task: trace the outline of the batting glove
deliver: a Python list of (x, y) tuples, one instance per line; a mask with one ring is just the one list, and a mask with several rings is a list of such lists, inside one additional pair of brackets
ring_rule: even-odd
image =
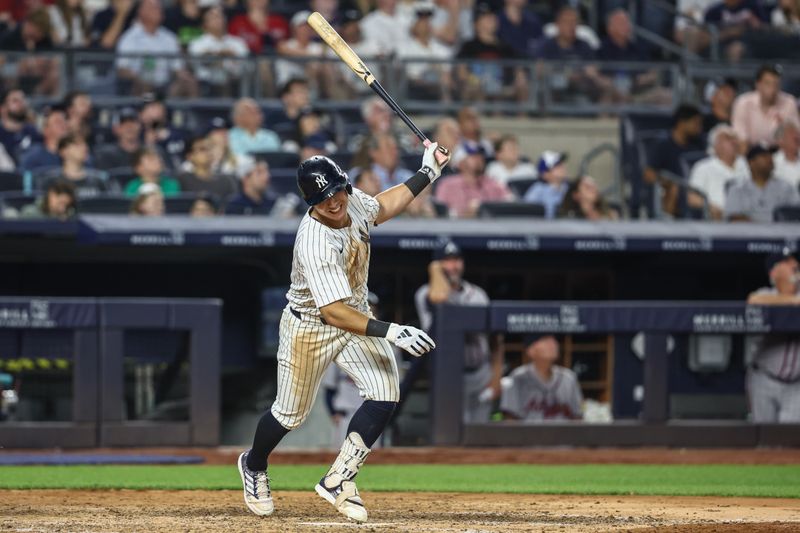
[(428, 145), (425, 150), (423, 155), (421, 172), (427, 175), (431, 183), (432, 183), (441, 176), (442, 169), (450, 159), (449, 151), (446, 155), (446, 161), (441, 165), (436, 158), (436, 154), (438, 150), (440, 157), (445, 155), (439, 148), (438, 143), (434, 142)]
[(395, 345), (413, 355), (419, 357), (435, 348), (435, 343), (425, 332), (417, 328), (411, 326), (392, 323), (385, 338)]

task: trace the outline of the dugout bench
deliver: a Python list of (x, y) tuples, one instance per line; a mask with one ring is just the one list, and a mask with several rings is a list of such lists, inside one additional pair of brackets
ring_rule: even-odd
[[(23, 338), (16, 347), (24, 346), (27, 332), (32, 339), (40, 332), (51, 332), (50, 349), (71, 354), (72, 366), (71, 420), (55, 422), (17, 421), (0, 422), (0, 447), (11, 448), (123, 446), (210, 446), (219, 444), (220, 424), (220, 362), (221, 300), (209, 299), (84, 298), (16, 298), (0, 297), (0, 331), (18, 331)], [(148, 332), (167, 331), (184, 333), (187, 341), (180, 349), (180, 365), (189, 362), (188, 390), (189, 396), (188, 421), (127, 420), (125, 413), (123, 362), (126, 348), (125, 333), (132, 330)]]
[[(800, 333), (800, 307), (749, 306), (739, 302), (579, 302), (496, 301), (485, 307), (442, 305), (435, 309), (434, 332), (437, 348), (431, 356), (431, 388), (430, 403), (432, 444), (443, 446), (598, 446), (743, 447), (768, 446), (800, 446), (800, 425), (774, 424), (753, 424), (743, 420), (671, 420), (669, 408), (668, 335), (673, 334), (737, 334)], [(558, 422), (535, 423), (514, 421), (462, 424), (462, 380), (451, 377), (463, 375), (464, 335), (472, 332), (499, 332), (529, 334), (627, 334), (644, 333), (643, 385), (644, 395), (639, 418), (608, 423)]]

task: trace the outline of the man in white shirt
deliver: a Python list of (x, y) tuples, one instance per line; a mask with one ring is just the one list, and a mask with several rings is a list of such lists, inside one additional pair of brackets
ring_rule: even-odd
[(289, 60), (278, 60), (275, 65), (276, 81), (279, 87), (293, 78), (304, 78), (315, 81), (319, 76), (322, 65), (316, 62), (298, 62), (293, 59), (316, 58), (322, 57), (326, 47), (316, 40), (317, 34), (308, 23), (309, 11), (305, 10), (295, 13), (290, 22), (291, 28), (291, 39), (278, 43), (277, 50), (279, 55)]
[(189, 44), (188, 51), (190, 56), (195, 57), (208, 58), (204, 61), (196, 62), (195, 69), (198, 80), (210, 86), (212, 93), (216, 96), (230, 96), (233, 92), (233, 86), (241, 75), (244, 66), (242, 62), (232, 58), (244, 58), (249, 54), (249, 50), (244, 40), (238, 37), (227, 34), (227, 22), (222, 8), (218, 6), (212, 6), (206, 10), (203, 16), (203, 27), (204, 33)]
[[(704, 193), (710, 205), (710, 214), (714, 220), (720, 220), (724, 212), (726, 192), (726, 185), (730, 182), (739, 182), (749, 177), (749, 171), (745, 160), (739, 153), (739, 140), (733, 128), (727, 124), (718, 124), (709, 133), (709, 157), (698, 161), (693, 167), (690, 174), (690, 185)], [(703, 201), (698, 195), (690, 194), (688, 200), (690, 206), (698, 208), (702, 207)]]
[(800, 126), (794, 122), (784, 122), (778, 129), (776, 133), (776, 142), (779, 150), (773, 157), (775, 168), (775, 176), (790, 183), (796, 187), (800, 186)]
[[(117, 45), (116, 52), (119, 56), (116, 61), (118, 77), (133, 81), (133, 92), (138, 94), (147, 90), (162, 89), (169, 86), (173, 96), (197, 96), (196, 82), (191, 74), (185, 69), (183, 61), (179, 57), (157, 58), (151, 56), (180, 56), (181, 48), (176, 35), (160, 25), (163, 20), (163, 10), (160, 0), (142, 0), (139, 6), (137, 21), (121, 37)], [(124, 57), (132, 55), (137, 57)]]
[(409, 89), (413, 97), (426, 99), (449, 100), (452, 84), (449, 65), (444, 63), (452, 58), (452, 50), (437, 40), (434, 36), (434, 31), (431, 22), (435, 6), (432, 2), (426, 1), (416, 2), (414, 9), (415, 18), (411, 28), (411, 40), (397, 50), (398, 59), (408, 60), (413, 59), (438, 60), (441, 64), (431, 63), (415, 63), (409, 62), (405, 64), (407, 75), (411, 85)]
[(392, 55), (401, 47), (407, 45), (410, 39), (409, 28), (409, 20), (397, 11), (397, 0), (376, 0), (377, 9), (363, 18), (360, 24), (362, 33), (366, 41), (374, 42), (383, 55)]

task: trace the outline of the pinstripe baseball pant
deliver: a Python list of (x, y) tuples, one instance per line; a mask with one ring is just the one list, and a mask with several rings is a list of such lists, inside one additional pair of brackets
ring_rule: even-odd
[(290, 430), (300, 426), (308, 415), (314, 403), (323, 375), (333, 361), (354, 380), (363, 399), (369, 400), (397, 402), (399, 398), (398, 370), (391, 345), (386, 339), (356, 335), (321, 323), (319, 318), (306, 314), (296, 314), (287, 306), (283, 311), (280, 323), (280, 338), (278, 352), (278, 384), (277, 397), (271, 408), (272, 414), (281, 425)]

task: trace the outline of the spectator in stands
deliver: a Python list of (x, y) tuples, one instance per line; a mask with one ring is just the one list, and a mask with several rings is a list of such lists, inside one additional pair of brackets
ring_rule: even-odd
[(81, 198), (98, 196), (108, 191), (109, 186), (103, 173), (87, 167), (87, 162), (89, 158), (89, 150), (86, 140), (80, 135), (69, 133), (58, 142), (58, 155), (61, 161), (61, 167), (50, 172), (46, 171), (42, 172), (37, 180), (37, 184), (45, 181), (54, 177), (66, 179), (74, 185), (77, 196)]
[(145, 183), (153, 183), (158, 185), (164, 196), (173, 196), (179, 194), (181, 191), (180, 183), (175, 179), (164, 174), (164, 166), (160, 154), (156, 149), (149, 147), (142, 147), (134, 155), (132, 165), (137, 177), (126, 184), (124, 193), (128, 196), (136, 196), (141, 186)]
[[(322, 146), (320, 148), (327, 153), (331, 153), (336, 151), (337, 147), (333, 140), (333, 136), (323, 124), (325, 117), (320, 111), (311, 107), (307, 107), (300, 112), (297, 118), (296, 125), (297, 123), (295, 137), (297, 145), (301, 146), (307, 144), (309, 139), (313, 139), (319, 143), (321, 141)], [(284, 143), (284, 146), (290, 145), (290, 148), (295, 149), (290, 143)]]
[(739, 95), (734, 102), (732, 117), (732, 124), (739, 138), (748, 146), (765, 143), (769, 145), (774, 142), (775, 131), (781, 123), (788, 122), (800, 123), (796, 98), (780, 90), (782, 70), (778, 65), (764, 65), (758, 70), (755, 81), (755, 90)]
[(677, 0), (677, 10), (678, 14), (675, 18), (674, 29), (674, 40), (687, 48), (692, 52), (699, 53), (706, 49), (710, 43), (710, 35), (707, 29), (703, 27), (704, 16), (707, 10), (719, 0)]
[(374, 171), (370, 168), (354, 170), (349, 173), (354, 176), (352, 185), (370, 196), (375, 196), (383, 190), (380, 179)]
[(779, 0), (771, 13), (770, 19), (772, 27), (786, 34), (795, 35), (800, 35), (800, 3), (796, 0)]
[(289, 60), (280, 60), (275, 63), (276, 84), (281, 85), (295, 77), (303, 77), (307, 79), (319, 81), (323, 79), (325, 69), (330, 66), (314, 62), (300, 63), (292, 60), (297, 58), (304, 59), (322, 58), (324, 50), (323, 44), (315, 40), (317, 34), (307, 22), (310, 11), (299, 11), (291, 19), (291, 38), (278, 43), (277, 50), (280, 56), (289, 58)]
[(745, 41), (748, 32), (761, 29), (768, 21), (766, 13), (758, 0), (723, 0), (711, 6), (706, 13), (704, 19), (705, 23), (716, 26), (719, 31), (720, 44), (724, 47), (726, 58), (732, 62), (738, 62), (744, 54), (746, 49)]
[[(450, 117), (444, 117), (437, 123), (434, 133), (434, 137), (441, 147), (442, 145), (455, 154), (455, 150), (461, 145), (461, 130), (458, 122), (454, 119)], [(449, 165), (445, 170), (444, 174), (448, 174), (447, 169), (451, 167)]]
[(88, 93), (79, 90), (69, 92), (64, 98), (62, 105), (66, 112), (68, 127), (70, 132), (81, 136), (89, 142), (92, 138), (92, 125), (93, 113), (92, 100)]
[[(624, 101), (625, 97), (614, 85), (611, 79), (601, 73), (594, 64), (576, 68), (568, 67), (558, 69), (550, 76), (550, 83), (554, 90), (562, 95), (574, 96), (574, 93), (581, 94), (601, 103), (615, 103)], [(589, 61), (595, 59), (595, 52), (589, 44), (577, 36), (577, 29), (580, 21), (578, 10), (568, 5), (558, 11), (555, 22), (558, 31), (557, 35), (542, 41), (538, 54), (540, 58), (552, 61)], [(614, 31), (618, 38), (624, 33), (624, 24), (617, 24), (623, 31)], [(611, 18), (612, 23), (622, 19), (617, 15)]]
[(433, 201), (431, 189), (428, 188), (421, 193), (407, 206), (403, 216), (410, 218), (436, 218), (438, 215), (435, 207)]
[(456, 55), (456, 59), (474, 59), (479, 61), (473, 63), (459, 64), (456, 68), (456, 81), (462, 88), (461, 98), (465, 100), (510, 99), (521, 101), (527, 97), (527, 81), (523, 70), (519, 68), (494, 64), (494, 61), (512, 60), (518, 58), (515, 50), (497, 37), (498, 18), (488, 3), (482, 1), (476, 5), (474, 22), (475, 38), (463, 43)]
[(525, 202), (541, 204), (545, 209), (546, 218), (555, 218), (556, 213), (564, 198), (568, 188), (566, 162), (567, 154), (548, 150), (541, 155), (537, 165), (537, 172), (540, 179), (529, 188), (524, 197)]
[(773, 150), (757, 145), (748, 150), (747, 159), (750, 171), (750, 178), (734, 185), (728, 190), (725, 206), (725, 215), (728, 220), (734, 222), (747, 221), (767, 223), (773, 221), (773, 214), (776, 208), (784, 206), (794, 206), (800, 204), (800, 195), (797, 188), (785, 181), (775, 178), (773, 173), (774, 167), (772, 156)]
[(376, 9), (364, 17), (360, 24), (362, 34), (365, 40), (372, 43), (382, 55), (392, 55), (402, 46), (409, 42), (409, 23), (401, 14), (397, 8), (397, 0), (376, 0)]
[[(407, 61), (415, 59), (434, 60), (442, 62), (450, 60), (452, 56), (452, 50), (435, 39), (431, 22), (434, 6), (432, 2), (418, 2), (415, 6), (415, 18), (410, 31), (410, 40), (397, 50), (397, 58)], [(409, 84), (409, 93), (412, 98), (419, 99), (448, 101), (451, 99), (452, 83), (449, 64), (421, 63), (408, 62), (405, 66)]]
[(216, 216), (220, 210), (216, 199), (212, 195), (200, 193), (192, 204), (189, 211), (189, 216), (196, 218), (203, 218)]
[(251, 54), (259, 54), (275, 49), (277, 44), (289, 38), (290, 31), (289, 25), (283, 16), (269, 12), (269, 0), (246, 0), (247, 9), (245, 13), (233, 17), (229, 25), (229, 33), (243, 39), (247, 44)]
[(7, 52), (26, 52), (27, 54), (16, 62), (15, 76), (26, 94), (38, 94), (55, 96), (59, 91), (60, 85), (59, 74), (60, 70), (57, 60), (50, 57), (32, 55), (33, 53), (51, 51), (55, 48), (50, 37), (51, 29), (50, 18), (45, 8), (37, 8), (29, 13), (23, 21), (19, 23), (15, 29), (0, 38), (0, 50)]
[[(360, 23), (362, 19), (361, 12), (357, 9), (348, 9), (343, 12), (339, 33), (346, 42), (366, 64), (371, 71), (375, 72), (381, 66), (371, 63), (374, 59), (383, 55), (378, 43), (364, 39), (361, 29)], [(354, 99), (357, 95), (370, 94), (371, 90), (357, 77), (353, 76), (352, 70), (346, 65), (338, 60), (328, 65), (330, 69), (323, 72), (331, 77), (331, 81), (326, 80), (322, 88), (329, 98), (340, 100)], [(323, 54), (326, 57), (336, 58), (335, 53), (330, 49), (325, 47)], [(399, 53), (402, 48), (397, 51)]]
[(484, 136), (479, 114), (474, 107), (467, 106), (461, 108), (458, 112), (457, 117), (460, 136), (460, 144), (456, 149), (455, 156), (460, 149), (465, 149), (469, 148), (473, 150), (481, 148), (487, 157), (494, 157), (494, 146), (492, 142), (488, 137)]
[(141, 124), (143, 145), (151, 147), (157, 147), (161, 154), (168, 157), (162, 162), (173, 168), (177, 168), (180, 164), (185, 145), (185, 137), (182, 132), (170, 126), (168, 111), (167, 107), (163, 100), (156, 95), (147, 94), (143, 96), (144, 102), (139, 112), (139, 120)]
[(237, 155), (245, 155), (251, 153), (275, 151), (280, 149), (280, 140), (277, 134), (270, 130), (262, 127), (263, 123), (263, 114), (257, 102), (251, 98), (241, 98), (235, 103), (233, 111), (233, 121), (235, 126), (229, 131), (229, 141), (232, 152)]
[(498, 16), (498, 35), (513, 48), (519, 57), (535, 57), (539, 40), (543, 34), (541, 22), (537, 16), (528, 10), (528, 0), (504, 0), (504, 6)]
[(203, 13), (203, 34), (195, 39), (189, 44), (188, 50), (189, 56), (207, 59), (195, 65), (196, 78), (200, 81), (203, 94), (207, 96), (231, 96), (239, 92), (238, 83), (246, 66), (235, 58), (246, 58), (249, 54), (249, 50), (244, 40), (236, 36), (227, 34), (227, 26), (225, 16), (221, 6), (212, 6)]
[(702, 114), (695, 106), (683, 104), (673, 113), (672, 124), (669, 137), (655, 144), (647, 155), (647, 165), (645, 169), (643, 178), (645, 183), (652, 184), (659, 183), (663, 189), (662, 208), (664, 212), (674, 216), (684, 214), (685, 209), (678, 185), (672, 182), (669, 178), (680, 179), (685, 179), (681, 162), (681, 156), (686, 153), (702, 149), (702, 144), (699, 140), (702, 133)]
[(22, 207), (20, 214), (20, 218), (52, 218), (64, 221), (73, 218), (76, 212), (76, 205), (75, 186), (67, 180), (63, 179), (56, 179), (48, 182), (43, 198), (35, 203)]
[(96, 13), (92, 21), (90, 33), (90, 41), (92, 46), (110, 50), (115, 50), (120, 37), (124, 32), (128, 30), (135, 21), (137, 4), (136, 0), (111, 0), (110, 5), (106, 8)]
[(474, 35), (472, 6), (470, 2), (464, 2), (460, 0), (434, 0), (435, 7), (432, 22), (435, 37), (444, 44), (450, 46), (457, 48), (462, 42), (472, 39)]
[(43, 7), (32, 11), (11, 32), (3, 36), (0, 40), (0, 50), (11, 52), (33, 52), (50, 51), (54, 49), (54, 45), (51, 38), (52, 28), (48, 12)]
[(371, 163), (371, 169), (378, 177), (381, 183), (381, 189), (386, 190), (396, 185), (403, 183), (415, 173), (410, 170), (400, 166), (400, 159), (398, 145), (394, 136), (389, 133), (382, 133), (369, 139), (369, 152)]
[(796, 187), (800, 186), (800, 126), (792, 122), (787, 122), (778, 127), (776, 134), (776, 140), (779, 150), (773, 157), (776, 177), (784, 180)]
[(181, 46), (185, 48), (194, 40), (198, 38), (203, 32), (203, 15), (199, 0), (177, 0), (173, 6), (166, 10), (164, 20), (164, 27), (176, 35)]
[[(353, 161), (354, 166), (364, 167), (370, 163), (369, 156), (369, 140), (373, 137), (385, 133), (392, 133), (394, 113), (380, 97), (374, 96), (363, 101), (361, 105), (361, 116), (364, 123), (367, 127), (367, 131), (363, 133), (354, 135), (349, 139), (348, 150), (356, 152)], [(402, 150), (408, 150), (409, 146), (405, 141), (407, 137), (399, 136), (400, 146)]]
[(50, 35), (55, 45), (62, 47), (86, 47), (88, 44), (88, 29), (86, 13), (83, 4), (83, 0), (58, 0), (48, 7), (48, 12), (52, 29)]
[(145, 183), (139, 189), (131, 205), (130, 214), (135, 216), (154, 217), (159, 217), (165, 215), (165, 206), (164, 197), (160, 189), (156, 184), (150, 183)]
[(503, 201), (511, 201), (514, 197), (505, 184), (498, 183), (484, 174), (486, 155), (482, 148), (467, 146), (457, 159), (458, 163), (459, 174), (442, 178), (435, 192), (435, 200), (447, 206), (452, 217), (457, 218), (471, 218), (476, 217), (482, 202)]
[[(800, 365), (796, 364), (799, 339), (797, 335), (775, 334), (767, 334), (759, 339), (754, 356), (747, 371), (746, 385), (752, 422), (761, 424), (780, 423), (800, 423)], [(750, 294), (747, 303), (751, 305), (774, 306), (797, 306), (800, 302), (800, 275), (797, 258), (793, 257), (787, 248), (782, 253), (770, 254), (765, 261), (766, 270), (770, 283), (770, 287), (764, 287)]]
[(262, 161), (257, 162), (253, 161), (242, 166), (239, 172), (240, 186), (240, 191), (228, 200), (225, 210), (226, 215), (270, 215), (278, 199), (278, 195), (269, 188), (270, 180), (269, 168), (266, 162)]
[[(428, 266), (428, 282), (416, 291), (414, 298), (421, 328), (431, 333), (434, 320), (433, 306), (445, 303), (463, 306), (487, 306), (490, 302), (488, 294), (480, 287), (463, 279), (465, 266), (462, 252), (456, 243), (449, 241), (434, 251), (433, 260)], [(491, 401), (499, 396), (504, 357), (504, 340), (502, 334), (489, 335), (482, 333), (467, 335), (464, 346), (463, 405), (463, 422), (468, 423), (487, 423), (491, 412)], [(405, 401), (427, 358), (414, 358), (400, 386), (401, 402)]]
[(20, 158), (20, 170), (25, 171), (36, 171), (51, 167), (57, 167), (61, 165), (61, 160), (58, 154), (59, 143), (69, 132), (65, 110), (60, 107), (54, 107), (45, 111), (42, 124), (42, 143), (33, 146), (22, 154)]
[(327, 148), (330, 146), (329, 142), (325, 136), (318, 134), (314, 134), (303, 139), (300, 144), (299, 155), (300, 160), (303, 161), (311, 157), (318, 155), (323, 155), (328, 156), (333, 152)]
[(20, 153), (28, 149), (39, 140), (40, 136), (34, 125), (29, 122), (29, 112), (27, 100), (23, 91), (15, 88), (1, 93), (0, 98), (0, 143), (4, 149), (3, 159), (8, 156), (17, 162)]
[[(749, 171), (746, 160), (740, 155), (739, 141), (733, 128), (726, 124), (719, 124), (713, 128), (709, 134), (709, 157), (698, 161), (691, 169), (689, 180), (689, 184), (705, 194), (712, 219), (719, 220), (724, 217), (726, 188), (733, 184), (747, 179)], [(688, 198), (689, 205), (695, 208), (702, 208), (704, 203), (702, 198), (690, 192)]]
[(588, 175), (584, 175), (570, 183), (563, 200), (558, 209), (557, 216), (561, 218), (592, 220), (616, 220), (618, 216), (617, 212), (610, 207), (601, 193), (594, 178)]
[(295, 131), (298, 117), (303, 109), (310, 107), (310, 97), (308, 81), (303, 78), (292, 78), (285, 83), (281, 88), (279, 94), (283, 107), (279, 110), (270, 113), (267, 117), (267, 122), (273, 130), (280, 134), (282, 138), (286, 138)]
[(177, 177), (183, 192), (208, 192), (220, 199), (224, 199), (236, 192), (237, 187), (231, 176), (214, 173), (210, 142), (206, 137), (198, 136), (186, 143), (186, 163), (181, 167), (185, 170)]
[(168, 89), (172, 96), (192, 97), (197, 95), (197, 87), (196, 80), (186, 68), (182, 59), (174, 57), (168, 58), (160, 58), (156, 56), (179, 56), (182, 50), (175, 34), (162, 26), (163, 16), (162, 6), (160, 0), (141, 0), (138, 10), (137, 20), (120, 38), (116, 48), (117, 54), (124, 57), (117, 57), (116, 64), (118, 77), (131, 83), (135, 95), (147, 91)]
[(212, 167), (214, 172), (220, 174), (237, 174), (239, 163), (239, 159), (231, 150), (229, 145), (228, 124), (224, 118), (220, 117), (215, 117), (210, 122), (206, 130), (206, 136), (210, 143), (212, 160), (213, 162)]
[(116, 144), (99, 147), (96, 152), (96, 167), (104, 170), (131, 166), (134, 154), (138, 151), (141, 146), (140, 138), (141, 126), (138, 113), (132, 108), (126, 107), (119, 111), (112, 129), (117, 140)]
[(525, 364), (517, 368), (506, 378), (509, 382), (508, 387), (503, 386), (500, 407), (506, 419), (532, 421), (555, 420), (578, 420), (582, 418), (582, 409), (583, 397), (577, 377), (572, 370), (556, 364), (559, 357), (559, 347), (558, 342), (553, 335), (545, 335), (527, 343), (524, 354)]
[(732, 79), (727, 79), (717, 82), (711, 82), (706, 88), (706, 99), (710, 105), (710, 111), (704, 117), (703, 128), (706, 133), (710, 132), (716, 125), (724, 123), (730, 124), (732, 119), (732, 114), (733, 104), (737, 94), (737, 88), (736, 81)]
[(524, 178), (523, 179), (536, 177), (537, 171), (533, 164), (527, 161), (522, 161), (520, 157), (519, 142), (515, 136), (506, 134), (499, 138), (495, 144), (495, 160), (488, 164), (486, 174), (496, 181), (506, 184), (510, 181), (517, 179)]

